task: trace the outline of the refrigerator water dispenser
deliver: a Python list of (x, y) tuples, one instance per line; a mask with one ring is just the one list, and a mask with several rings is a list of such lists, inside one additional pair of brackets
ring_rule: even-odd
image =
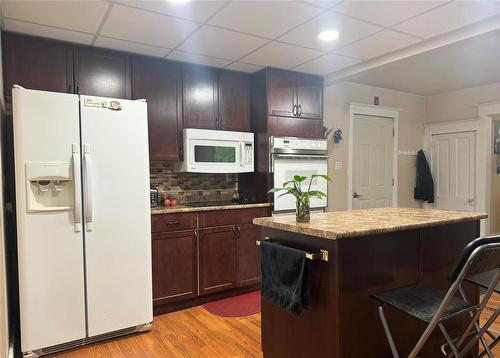
[(26, 172), (27, 210), (29, 212), (63, 211), (73, 209), (73, 183), (71, 162), (28, 162), (25, 166)]

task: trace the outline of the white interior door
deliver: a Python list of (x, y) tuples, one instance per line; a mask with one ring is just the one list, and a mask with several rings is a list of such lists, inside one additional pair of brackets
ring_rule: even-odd
[(434, 182), (435, 190), (435, 207), (439, 209), (443, 209), (465, 211), (474, 211), (476, 207), (475, 182), (475, 177), (476, 165), (475, 160), (476, 156), (475, 151), (475, 131), (434, 135), (433, 134), (431, 142), (431, 162), (430, 164)]
[(121, 110), (108, 109), (111, 99), (81, 96), (81, 120), (82, 142), (85, 153), (83, 159), (85, 238), (88, 314), (88, 331), (91, 336), (152, 322), (151, 244), (151, 237), (149, 193), (149, 169), (147, 123), (147, 108), (145, 102), (139, 101), (117, 100), (121, 106)]
[[(81, 195), (79, 153), (73, 154), (73, 145), (80, 142), (79, 131), (78, 96), (51, 92), (27, 90), (14, 88), (13, 93), (17, 229), (21, 347), (23, 352), (35, 350), (85, 338), (85, 304), (84, 281), (83, 244), (82, 229), (74, 224), (81, 215), (81, 206), (75, 203)], [(70, 176), (60, 191), (55, 189), (54, 182), (50, 182), (46, 191), (39, 190), (37, 178), (52, 179), (54, 174), (64, 174)], [(49, 207), (61, 199), (66, 200), (65, 207)], [(39, 204), (36, 210), (29, 211), (28, 202)], [(53, 170), (58, 168), (64, 168), (61, 172)], [(32, 182), (27, 180), (28, 176), (32, 178)]]
[(393, 129), (394, 124), (392, 118), (379, 117), (362, 115), (355, 115), (353, 125), (353, 155), (352, 186), (353, 190), (352, 197), (352, 209), (384, 207), (392, 207), (393, 176), (393, 165), (392, 161), (393, 141)]

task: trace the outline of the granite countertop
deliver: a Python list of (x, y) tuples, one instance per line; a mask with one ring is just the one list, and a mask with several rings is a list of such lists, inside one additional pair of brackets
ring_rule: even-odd
[(250, 203), (248, 204), (233, 204), (225, 205), (223, 204), (215, 206), (214, 205), (206, 206), (198, 206), (196, 207), (184, 205), (168, 206), (159, 206), (151, 208), (151, 215), (172, 213), (191, 212), (209, 211), (220, 210), (243, 209), (249, 208), (268, 207), (271, 205), (268, 203)]
[(378, 234), (456, 223), (487, 218), (486, 214), (470, 212), (463, 212), (428, 209), (400, 208), (378, 208), (376, 209), (366, 209), (320, 213), (312, 213), (310, 223), (297, 223), (294, 215), (289, 215), (259, 218), (254, 218), (253, 223), (260, 226), (319, 237), (333, 240), (343, 238)]

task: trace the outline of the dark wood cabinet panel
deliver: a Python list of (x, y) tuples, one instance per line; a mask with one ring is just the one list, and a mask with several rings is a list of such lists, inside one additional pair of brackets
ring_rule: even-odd
[(315, 76), (303, 74), (297, 74), (297, 97), (298, 113), (299, 117), (304, 118), (321, 119), (323, 116), (323, 78)]
[(260, 282), (261, 273), (260, 266), (260, 253), (259, 248), (256, 244), (256, 240), (260, 240), (261, 230), (258, 226), (251, 224), (243, 224), (241, 225), (237, 225), (236, 235), (237, 271), (237, 282), (238, 286), (242, 286), (251, 285)]
[(34, 37), (8, 33), (3, 33), (2, 40), (3, 65), (4, 83), (4, 95), (10, 100), (12, 88), (14, 84), (30, 89), (42, 90), (60, 92), (73, 92), (73, 51), (71, 47), (63, 43)]
[(269, 207), (263, 207), (261, 208), (249, 208), (239, 209), (225, 210), (221, 216), (222, 211), (213, 211), (201, 212), (199, 215), (199, 227), (211, 227), (220, 226), (249, 223), (251, 224), (254, 218), (268, 216)]
[(197, 66), (184, 66), (182, 73), (183, 99), (183, 122), (184, 128), (192, 128), (217, 129), (217, 123), (216, 119), (217, 113), (217, 72), (211, 69)]
[(147, 100), (148, 115), (149, 141), (150, 160), (180, 160), (181, 136), (182, 127), (181, 90), (181, 74), (180, 65), (176, 63), (140, 57), (132, 57), (132, 99), (139, 99), (143, 98)]
[(197, 294), (197, 240), (195, 234), (195, 230), (186, 230), (168, 233), (154, 234), (152, 242), (152, 254), (153, 296), (154, 304), (160, 304), (195, 297)]
[(76, 93), (87, 95), (129, 99), (131, 98), (131, 56), (113, 51), (83, 47), (79, 47), (75, 49), (75, 55), (74, 66)]
[(286, 117), (270, 116), (268, 119), (268, 131), (269, 135), (280, 136), (302, 137), (307, 138), (323, 138), (323, 121), (321, 120), (309, 119), (293, 117)]
[(250, 88), (248, 75), (240, 73), (228, 71), (219, 71), (218, 76), (218, 115), (220, 126), (223, 130), (244, 131), (250, 131)]
[(199, 249), (200, 271), (200, 295), (207, 294), (224, 290), (230, 289), (236, 286), (236, 274), (235, 231), (235, 225), (201, 229), (199, 231)]
[(273, 69), (269, 69), (267, 73), (268, 111), (268, 115), (290, 116), (294, 116), (294, 107), (296, 104), (296, 74), (292, 72), (283, 70)]
[(192, 213), (188, 212), (183, 213), (179, 213), (161, 214), (152, 215), (152, 233), (161, 232), (174, 231), (181, 230), (192, 229), (196, 228), (196, 213)]

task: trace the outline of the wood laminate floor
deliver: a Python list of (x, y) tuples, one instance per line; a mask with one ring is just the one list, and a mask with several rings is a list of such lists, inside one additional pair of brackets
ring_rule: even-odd
[[(66, 358), (137, 358), (180, 357), (205, 358), (262, 357), (261, 346), (260, 314), (250, 316), (242, 318), (223, 318), (212, 315), (200, 306), (189, 309), (155, 317), (153, 328), (150, 332), (122, 338), (54, 355), (51, 357)], [(500, 306), (500, 296), (496, 295), (492, 299), (489, 306)], [(491, 328), (500, 333), (500, 318)], [(500, 343), (495, 350), (495, 357), (500, 357)], [(481, 320), (486, 321), (488, 315), (487, 311)]]

